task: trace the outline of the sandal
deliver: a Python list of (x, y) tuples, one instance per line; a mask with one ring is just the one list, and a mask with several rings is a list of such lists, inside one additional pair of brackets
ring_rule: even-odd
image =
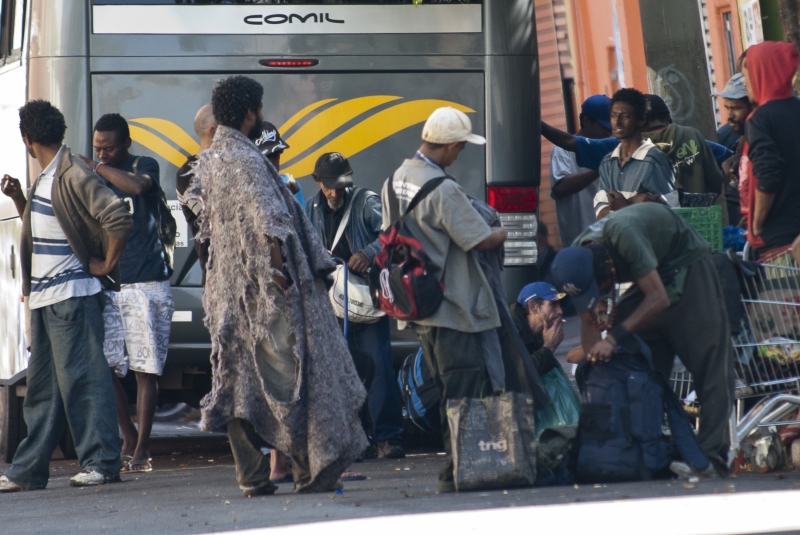
[(279, 479), (270, 479), (270, 482), (274, 484), (281, 484), (292, 483), (294, 482), (293, 475), (289, 474)]
[(363, 475), (357, 472), (345, 471), (341, 475), (339, 479), (342, 481), (359, 481), (366, 480), (366, 476)]
[(122, 468), (121, 467), (121, 472), (152, 472), (153, 470), (150, 460), (145, 460), (136, 462), (130, 461), (126, 462)]

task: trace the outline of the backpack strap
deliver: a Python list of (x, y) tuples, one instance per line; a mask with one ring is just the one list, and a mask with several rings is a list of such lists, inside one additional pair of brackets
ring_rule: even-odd
[(423, 200), (447, 179), (453, 179), (449, 176), (445, 175), (430, 180), (423, 185), (411, 201), (402, 217), (404, 218)]
[(399, 206), (399, 200), (396, 195), (393, 184), (394, 174), (387, 180), (387, 195), (389, 203), (389, 214), (392, 225), (397, 222), (403, 219), (423, 200), (444, 181), (453, 178), (448, 175), (441, 176), (430, 180), (423, 185), (412, 199), (402, 216), (399, 216), (400, 209)]
[(694, 433), (679, 399), (665, 379), (660, 373), (653, 371), (651, 375), (664, 391), (664, 409), (667, 414), (670, 428), (677, 448), (682, 457), (694, 470), (701, 472), (709, 467), (710, 462), (700, 448), (695, 437)]

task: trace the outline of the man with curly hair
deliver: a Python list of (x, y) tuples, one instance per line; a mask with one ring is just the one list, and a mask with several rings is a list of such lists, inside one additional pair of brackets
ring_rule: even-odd
[(102, 313), (104, 305), (103, 288), (119, 290), (120, 272), (117, 264), (124, 250), (133, 220), (124, 201), (120, 199), (62, 143), (66, 127), (62, 113), (45, 100), (34, 100), (20, 108), (20, 131), (28, 152), (43, 169), (25, 196), (20, 181), (5, 174), (2, 183), (2, 192), (12, 199), (23, 221), (20, 252), (23, 293), (31, 313), (30, 356), (27, 372), (27, 390), (23, 408), (29, 436), (18, 446), (12, 465), (0, 479), (0, 492), (40, 489), (46, 487), (49, 475), (49, 460), (69, 423), (82, 471), (70, 479), (71, 486), (90, 486), (119, 481), (120, 449), (113, 390), (103, 349), (104, 329)]
[(642, 131), (647, 121), (648, 103), (645, 95), (635, 89), (625, 88), (616, 92), (611, 99), (611, 117), (612, 133), (620, 142), (619, 146), (602, 160), (599, 170), (600, 178), (600, 191), (595, 195), (594, 208), (598, 219), (605, 217), (608, 213), (639, 202), (660, 201), (674, 206), (678, 206), (678, 195), (675, 189), (672, 166), (667, 156), (650, 141), (642, 136)]
[[(94, 127), (93, 139), (96, 161), (81, 157), (117, 196), (128, 204), (134, 221), (127, 246), (120, 260), (121, 288), (120, 292), (107, 292), (104, 316), (106, 331), (104, 350), (110, 366), (116, 397), (118, 418), (123, 440), (122, 452), (123, 472), (152, 472), (149, 450), (149, 440), (159, 394), (158, 379), (165, 366), (174, 304), (169, 282), (171, 273), (158, 230), (160, 218), (160, 188), (158, 163), (152, 157), (131, 155), (129, 151), (132, 142), (127, 121), (116, 112), (100, 116)], [(128, 396), (120, 379), (130, 371), (134, 373), (137, 385), (136, 402), (138, 431), (131, 419)]]
[(237, 481), (245, 497), (275, 493), (276, 487), (270, 480), (270, 464), (258, 446), (262, 442), (291, 456), (294, 484), (299, 492), (327, 491), (339, 486), (338, 477), (368, 445), (357, 414), (366, 396), (328, 299), (326, 279), (335, 266), (305, 214), (276, 171), (252, 140), (259, 137), (263, 122), (261, 85), (245, 76), (232, 76), (218, 83), (212, 94), (212, 111), (218, 124), (211, 146), (197, 156), (195, 176), (185, 193), (186, 203), (202, 202), (203, 209), (196, 240), (210, 243), (203, 303), (211, 339), (212, 390), (202, 401), (202, 429), (211, 430), (226, 426), (235, 462)]

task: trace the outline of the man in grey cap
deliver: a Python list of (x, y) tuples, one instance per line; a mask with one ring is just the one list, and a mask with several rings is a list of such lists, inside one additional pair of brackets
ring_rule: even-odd
[[(320, 189), (319, 193), (306, 201), (306, 213), (326, 248), (335, 256), (345, 261), (352, 273), (362, 275), (369, 269), (375, 256), (382, 249), (378, 237), (381, 231), (382, 207), (380, 197), (369, 189), (353, 186), (353, 171), (346, 157), (338, 152), (321, 154), (316, 163), (313, 177)], [(373, 323), (349, 323), (348, 344), (370, 356), (375, 368), (375, 374), (369, 389), (367, 402), (372, 423), (371, 437), (378, 447), (378, 454), (385, 458), (405, 458), (402, 439), (403, 425), (401, 404), (395, 385), (391, 351), (390, 328), (388, 315)]]
[(727, 123), (717, 131), (720, 142), (727, 145), (735, 153), (722, 164), (722, 169), (725, 176), (725, 190), (730, 224), (736, 224), (741, 220), (739, 189), (739, 162), (742, 156), (744, 147), (744, 134), (745, 122), (755, 106), (749, 101), (744, 83), (744, 76), (740, 73), (736, 73), (728, 82), (722, 91), (713, 93), (713, 96), (720, 97), (727, 114)]
[(730, 150), (736, 152), (741, 137), (744, 133), (744, 124), (748, 116), (752, 112), (753, 106), (748, 99), (744, 82), (744, 77), (740, 72), (731, 77), (722, 91), (712, 93), (712, 96), (720, 97), (727, 114), (727, 121), (717, 132), (719, 143), (725, 146)]

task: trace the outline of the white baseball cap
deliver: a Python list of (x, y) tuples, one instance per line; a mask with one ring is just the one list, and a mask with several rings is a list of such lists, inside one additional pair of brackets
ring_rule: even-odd
[(423, 140), (430, 143), (443, 144), (455, 143), (465, 141), (479, 145), (483, 145), (487, 142), (485, 138), (479, 135), (472, 133), (472, 125), (468, 116), (464, 113), (452, 107), (443, 107), (435, 110), (427, 120), (423, 128), (422, 135)]

